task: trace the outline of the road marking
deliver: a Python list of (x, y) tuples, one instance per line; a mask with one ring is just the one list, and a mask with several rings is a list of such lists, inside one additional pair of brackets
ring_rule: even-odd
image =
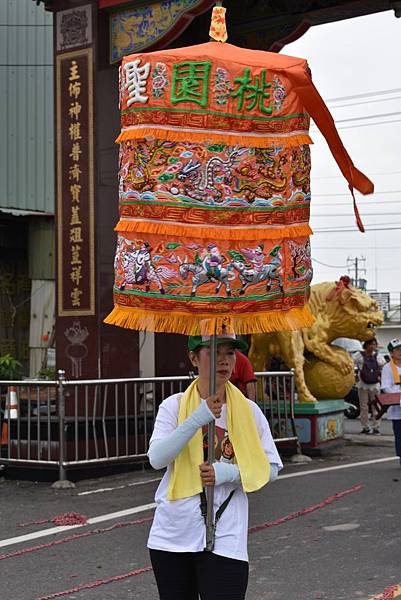
[(80, 492), (76, 495), (81, 496), (99, 493), (117, 490), (135, 486), (143, 485), (154, 482), (161, 481), (162, 477), (157, 477), (159, 478), (154, 478), (137, 482), (122, 485), (113, 487), (101, 488), (93, 490), (88, 491)]
[(337, 470), (352, 468), (356, 466), (361, 466), (392, 461), (395, 460), (399, 460), (399, 456), (393, 456), (395, 457), (390, 457), (378, 459), (375, 459), (342, 465), (335, 466), (308, 470), (295, 473), (280, 475), (277, 480), (278, 481), (289, 478), (304, 476), (312, 474), (320, 473)]
[(129, 509), (128, 509), (91, 518), (87, 520), (86, 524), (82, 525), (61, 526), (50, 528), (24, 535), (6, 539), (0, 541), (0, 547), (10, 546), (11, 545), (28, 541), (47, 536), (65, 532), (74, 529), (80, 528), (85, 526), (110, 520), (154, 509), (156, 506), (155, 502), (149, 504), (143, 505)]
[[(0, 548), (52, 535), (93, 524), (151, 510), (157, 506), (154, 502), (147, 504), (116, 512), (98, 516), (88, 519), (85, 525), (60, 526), (46, 529), (28, 534), (2, 540), (0, 540)], [(285, 479), (344, 469), (378, 463), (389, 462), (387, 461), (398, 460), (398, 457), (388, 457), (384, 458), (371, 460), (317, 469), (298, 472), (279, 476), (276, 483)]]

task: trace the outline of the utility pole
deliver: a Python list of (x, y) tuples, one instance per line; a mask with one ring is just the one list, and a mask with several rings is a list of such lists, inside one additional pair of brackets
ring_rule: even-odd
[[(366, 276), (366, 272), (367, 272), (365, 267), (366, 259), (365, 257), (348, 257), (347, 262), (348, 275), (351, 277), (352, 284), (356, 287), (366, 291), (366, 282), (367, 284)], [(363, 275), (363, 277), (360, 276)]]

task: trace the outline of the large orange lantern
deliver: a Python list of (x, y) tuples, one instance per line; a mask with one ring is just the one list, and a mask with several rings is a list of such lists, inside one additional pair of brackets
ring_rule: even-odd
[[(341, 142), (330, 114), (314, 86), (305, 60), (268, 52), (249, 50), (215, 42), (195, 46), (126, 56), (120, 69), (121, 132), (118, 139), (120, 145), (119, 190), (120, 219), (116, 227), (118, 237), (115, 261), (114, 308), (105, 322), (128, 328), (188, 334), (220, 333), (223, 328), (240, 333), (295, 329), (312, 325), (312, 316), (305, 305), (312, 276), (309, 217), (310, 201), (310, 149), (309, 124), (311, 116), (324, 135), (339, 166), (350, 187), (365, 193), (373, 192), (373, 184), (356, 169)], [(354, 200), (358, 224), (362, 228)]]

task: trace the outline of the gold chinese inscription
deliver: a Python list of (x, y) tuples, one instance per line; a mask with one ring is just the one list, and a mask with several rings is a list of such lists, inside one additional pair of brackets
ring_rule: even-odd
[(71, 60), (69, 69), (68, 95), (70, 100), (68, 114), (69, 119), (68, 130), (70, 145), (68, 172), (68, 177), (70, 181), (69, 192), (70, 205), (71, 209), (70, 215), (69, 230), (70, 253), (69, 276), (72, 283), (72, 288), (70, 294), (71, 304), (73, 308), (81, 308), (81, 297), (83, 292), (81, 288), (82, 272), (82, 263), (81, 256), (82, 246), (85, 242), (83, 237), (82, 226), (80, 215), (80, 197), (82, 188), (80, 181), (82, 173), (81, 166), (82, 151), (81, 144), (82, 139), (80, 118), (82, 107), (80, 103), (81, 87), (81, 76), (79, 70), (79, 66), (76, 60)]

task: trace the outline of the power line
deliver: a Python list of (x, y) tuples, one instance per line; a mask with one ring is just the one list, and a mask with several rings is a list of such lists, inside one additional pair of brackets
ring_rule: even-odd
[(338, 127), (337, 129), (341, 129), (341, 130), (353, 128), (358, 128), (370, 126), (375, 126), (379, 125), (397, 123), (401, 121), (401, 119), (393, 119), (395, 120), (382, 121), (374, 123), (375, 122), (370, 123), (360, 124), (357, 125), (343, 126)]
[[(396, 222), (395, 224), (392, 220), (392, 222), (386, 222), (376, 223), (376, 225), (381, 226), (393, 226), (391, 225), (401, 226), (401, 222)], [(341, 231), (341, 227), (340, 225), (340, 229)], [(347, 227), (346, 224), (345, 227)], [(385, 216), (384, 214), (383, 216)], [(330, 226), (329, 228), (331, 228)]]
[(401, 92), (401, 88), (393, 88), (395, 89), (390, 89), (380, 90), (376, 92), (369, 92), (347, 96), (333, 98), (326, 100), (326, 103), (335, 102), (344, 100), (348, 100), (356, 98), (361, 98), (380, 95), (384, 95), (388, 94)]
[[(318, 198), (314, 200), (311, 206), (317, 208), (325, 206), (335, 207), (344, 206), (352, 206), (352, 202), (351, 197), (349, 193), (350, 198), (350, 202), (319, 202)], [(396, 200), (388, 200), (380, 203), (381, 208), (391, 204), (396, 204), (401, 205), (401, 199)], [(368, 201), (358, 200), (357, 202), (358, 206), (371, 206), (373, 201)]]
[[(312, 178), (315, 180), (326, 179), (343, 179), (343, 175), (328, 175), (324, 176), (320, 176)], [(382, 175), (386, 175), (401, 174), (401, 171), (392, 171), (390, 172), (373, 172), (369, 174), (373, 176)]]
[[(337, 229), (314, 229), (314, 233), (316, 234), (321, 233), (359, 233), (357, 228), (356, 227), (352, 229), (341, 229), (343, 228)], [(396, 226), (398, 227), (376, 228), (365, 228), (366, 233), (367, 232), (386, 231), (390, 231), (401, 230), (401, 226)]]
[(348, 268), (347, 267), (347, 265), (343, 265), (339, 266), (335, 265), (331, 265), (320, 261), (313, 257), (312, 256), (312, 261), (324, 266), (331, 268), (342, 269)]
[[(372, 119), (376, 119), (382, 117), (390, 117), (397, 116), (401, 114), (401, 111), (394, 111), (396, 112), (382, 113), (374, 115), (369, 115), (356, 117), (352, 117), (341, 119), (335, 119), (335, 124), (342, 123), (351, 122)], [(315, 126), (317, 125), (313, 123), (314, 127)]]
[[(319, 214), (313, 213), (312, 217), (318, 218), (335, 217), (347, 217), (352, 216), (353, 212), (352, 211), (352, 206), (350, 203), (350, 213), (323, 213)], [(367, 213), (361, 214), (361, 217), (366, 218), (370, 217), (383, 216), (401, 216), (401, 212), (381, 212), (379, 213)]]
[(373, 246), (336, 246), (317, 246), (313, 245), (315, 250), (330, 250), (334, 251), (341, 250), (355, 250), (353, 251), (360, 250), (370, 250), (383, 251), (388, 250), (401, 249), (401, 246), (391, 246), (385, 247), (379, 246), (381, 247)]
[[(345, 196), (349, 196), (350, 194), (349, 192), (339, 193), (322, 193), (314, 192), (314, 197), (318, 196), (319, 197), (332, 197)], [(401, 193), (401, 189), (396, 189), (398, 190), (377, 191), (373, 191), (375, 192), (373, 194), (369, 194), (370, 196), (377, 195), (390, 194)]]
[(375, 103), (380, 102), (390, 101), (397, 100), (401, 98), (401, 96), (394, 96), (392, 97), (382, 98), (371, 100), (359, 102), (355, 102), (333, 106), (332, 109), (336, 109), (334, 110), (340, 109), (345, 107), (363, 105)]

